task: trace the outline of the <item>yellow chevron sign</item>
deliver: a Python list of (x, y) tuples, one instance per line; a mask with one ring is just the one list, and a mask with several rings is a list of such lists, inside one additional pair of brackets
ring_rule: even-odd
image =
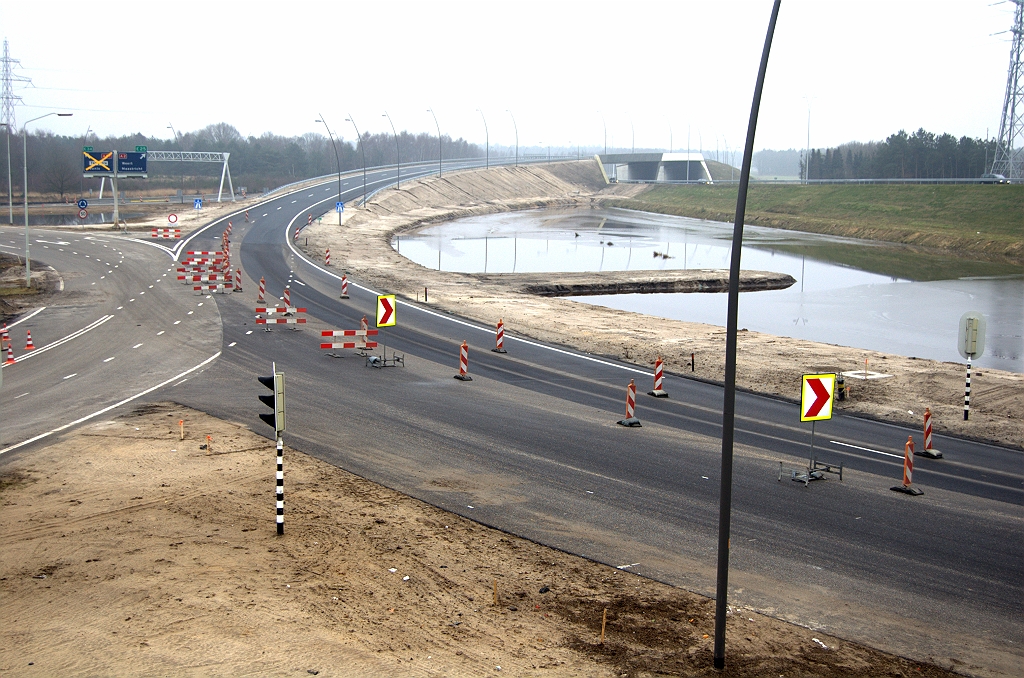
[(112, 166), (113, 152), (95, 153), (88, 151), (83, 151), (84, 173), (112, 172)]

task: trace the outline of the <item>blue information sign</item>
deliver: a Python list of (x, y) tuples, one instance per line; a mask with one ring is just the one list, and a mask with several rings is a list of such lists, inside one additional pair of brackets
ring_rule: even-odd
[(119, 152), (117, 160), (117, 173), (147, 173), (147, 153), (131, 152)]
[(90, 150), (83, 152), (83, 172), (87, 174), (113, 174), (113, 151), (94, 152)]
[(336, 212), (340, 213), (344, 211), (344, 204), (342, 201), (338, 201), (337, 203), (336, 201)]
[(88, 203), (87, 200), (83, 199), (79, 199), (77, 203), (78, 208), (83, 210), (88, 207)]
[(202, 203), (203, 203), (202, 199), (194, 199), (194, 209), (197, 210), (201, 210), (202, 208)]

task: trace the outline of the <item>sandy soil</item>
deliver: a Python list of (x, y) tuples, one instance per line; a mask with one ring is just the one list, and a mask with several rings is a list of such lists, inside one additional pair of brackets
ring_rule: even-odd
[[(94, 675), (280, 675), (751, 676), (946, 676), (941, 668), (900, 659), (736, 607), (727, 621), (727, 671), (721, 675), (710, 669), (714, 610), (709, 600), (516, 538), (416, 501), (290, 449), (285, 452), (286, 535), (278, 537), (274, 525), (274, 444), (236, 425), (169, 403), (143, 406), (121, 418), (90, 424), (42, 449), (11, 459), (0, 469), (0, 529), (4, 535), (0, 569), (4, 622), (0, 629), (0, 673), (19, 676)], [(604, 610), (607, 614), (604, 643), (599, 643)], [(178, 420), (184, 421), (185, 439), (180, 439)]]
[[(528, 337), (650, 366), (662, 355), (668, 373), (714, 381), (724, 380), (725, 331), (722, 327), (668, 320), (560, 299), (522, 293), (510, 276), (482, 276), (429, 270), (402, 257), (389, 245), (394, 234), (411, 232), (427, 224), (479, 214), (553, 206), (585, 209), (641, 191), (640, 185), (605, 185), (595, 161), (459, 172), (405, 183), (400, 190), (388, 189), (372, 198), (366, 208), (347, 208), (341, 228), (331, 218), (304, 230), (307, 254), (322, 262), (325, 249), (330, 246), (333, 267), (370, 286), (416, 303), (427, 287), (431, 305), (492, 326), (502, 317), (506, 334)], [(848, 380), (850, 399), (836, 403), (837, 410), (920, 427), (925, 406), (932, 410), (934, 431), (1024, 448), (1024, 375), (991, 369), (973, 371), (970, 421), (962, 421), (965, 365), (899, 356), (740, 330), (737, 384), (742, 388), (798, 401), (802, 373), (865, 370), (893, 376), (875, 380)], [(893, 437), (893, 448), (901, 453), (904, 441)], [(695, 370), (690, 372), (691, 352)]]

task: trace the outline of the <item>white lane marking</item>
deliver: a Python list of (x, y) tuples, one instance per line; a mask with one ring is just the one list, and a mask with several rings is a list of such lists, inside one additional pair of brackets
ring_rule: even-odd
[(151, 289), (155, 286), (153, 285), (149, 285), (149, 289)]
[(32, 357), (38, 355), (69, 341), (101, 325), (115, 316), (108, 315), (100, 318), (89, 325), (47, 345), (39, 347), (32, 351), (24, 354), (15, 359), (19, 363)]
[(160, 336), (164, 334), (166, 332), (162, 330), (156, 334), (158, 335), (156, 336)]
[(78, 373), (73, 373), (73, 374), (63, 377), (62, 381), (63, 380), (66, 380), (71, 378), (78, 375), (76, 374)]
[(108, 270), (108, 274), (112, 274), (113, 271), (112, 270)]
[(250, 330), (246, 332), (246, 335), (250, 335), (252, 334), (252, 330)]
[(100, 280), (105, 279), (106, 276), (101, 276), (100, 279), (102, 279)]
[(14, 450), (60, 432), (113, 410), (161, 388), (170, 383), (206, 366), (220, 356), (219, 351), (201, 363), (167, 380), (127, 398), (76, 420), (21, 442), (0, 450), (0, 455)]
[(93, 282), (92, 281), (91, 285), (95, 285), (97, 283)]
[(312, 197), (315, 195), (311, 193), (312, 194), (310, 194), (306, 197)]
[(233, 347), (235, 346), (237, 342), (232, 342), (227, 346), (229, 347)]
[(183, 383), (189, 379), (185, 378), (173, 385), (175, 386), (179, 385)]
[(14, 398), (15, 399), (19, 399), (29, 394), (29, 392), (26, 392)]
[(140, 296), (145, 294), (147, 292), (143, 291), (139, 293), (140, 295)]
[(35, 240), (36, 243), (42, 243), (58, 245), (67, 245), (71, 244), (69, 242), (61, 241), (54, 242), (50, 241), (40, 240)]
[(103, 360), (104, 363), (110, 362), (110, 361), (114, 360), (116, 356), (113, 356)]
[(268, 213), (265, 213), (261, 216), (265, 217), (268, 216)]
[(123, 306), (118, 306), (116, 310), (123, 310)]
[(279, 206), (278, 208), (277, 206), (277, 210), (281, 210), (283, 208)]
[(172, 324), (176, 325), (180, 324), (181, 321), (179, 320), (177, 320)]
[(143, 345), (144, 344), (140, 342), (133, 346), (132, 345), (132, 349), (136, 349)]
[(293, 203), (291, 204), (293, 204), (297, 202), (297, 200), (290, 201)]
[(37, 309), (16, 321), (11, 323), (8, 327), (13, 327), (33, 317), (42, 311), (47, 307), (44, 306)]
[(305, 286), (306, 286), (306, 284), (296, 279), (294, 282), (300, 285)]
[(202, 304), (205, 302), (200, 302), (196, 305), (200, 307), (204, 305)]
[(840, 441), (830, 440), (830, 443), (873, 453), (892, 457), (903, 460), (904, 456), (882, 451), (841, 442)]
[(133, 299), (132, 297), (129, 301), (130, 303), (135, 301), (134, 297)]
[(194, 313), (194, 311), (190, 311), (192, 310), (188, 311), (187, 315), (193, 315)]

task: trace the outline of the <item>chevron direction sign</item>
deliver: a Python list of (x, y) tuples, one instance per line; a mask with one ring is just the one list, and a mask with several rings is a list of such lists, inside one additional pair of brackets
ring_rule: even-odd
[(801, 416), (801, 422), (832, 419), (833, 396), (836, 376), (833, 372), (832, 374), (802, 375)]

